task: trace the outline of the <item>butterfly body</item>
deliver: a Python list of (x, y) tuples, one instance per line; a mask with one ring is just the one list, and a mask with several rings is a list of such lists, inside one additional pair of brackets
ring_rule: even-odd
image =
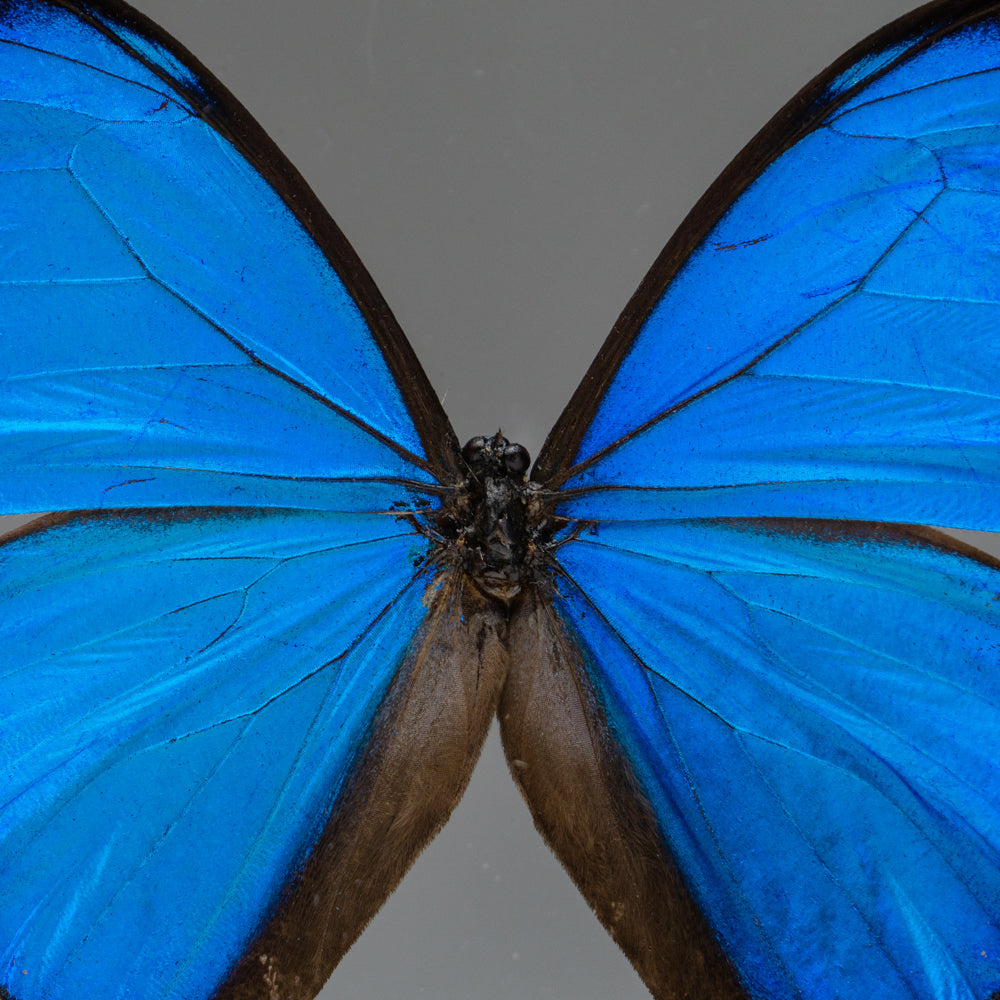
[(532, 489), (525, 478), (531, 462), (523, 446), (509, 443), (499, 432), (493, 438), (475, 437), (464, 446), (462, 454), (468, 473), (441, 510), (434, 515), (436, 530), (442, 534), (442, 557), (453, 559), (484, 593), (506, 603), (515, 599), (522, 589), (524, 572), (529, 572), (528, 551), (548, 544), (541, 536), (541, 514)]
[(528, 474), (528, 453), (499, 434), (459, 446), (436, 396), (367, 272), (305, 183), (233, 97), (185, 50), (120, 0), (8, 0), (0, 6), (0, 199), (10, 251), (0, 259), (0, 511), (55, 511), (0, 544), (0, 774), (0, 991), (14, 999), (309, 1000), (458, 800), (495, 714), (512, 771), (542, 833), (656, 997), (982, 1000), (1000, 987), (1000, 611), (1000, 563), (930, 526), (1000, 528), (998, 280), (990, 234), (1000, 229), (994, 166), (1000, 159), (1000, 12), (989, 3), (942, 0), (873, 36), (816, 80), (733, 162), (654, 264)]

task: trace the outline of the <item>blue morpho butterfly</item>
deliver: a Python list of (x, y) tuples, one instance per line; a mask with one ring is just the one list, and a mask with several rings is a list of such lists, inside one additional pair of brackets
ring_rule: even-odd
[(0, 550), (0, 763), (0, 996), (12, 998), (310, 998), (461, 795), (492, 713), (498, 713), (510, 766), (546, 838), (657, 998), (987, 998), (1000, 988), (1000, 563), (921, 524), (1000, 529), (1000, 319), (1000, 7), (952, 0), (917, 10), (859, 45), (798, 95), (724, 172), (657, 260), (541, 451), (528, 483), (526, 451), (495, 435), (460, 446), (394, 319), (343, 236), (257, 124), (188, 52), (119, 0), (0, 1), (0, 283), (0, 514), (63, 510), (6, 537)]

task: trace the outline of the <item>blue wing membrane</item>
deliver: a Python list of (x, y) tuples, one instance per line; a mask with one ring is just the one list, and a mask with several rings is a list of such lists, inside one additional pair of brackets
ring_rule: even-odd
[(273, 510), (216, 512), (181, 510), (64, 518), (3, 545), (0, 757), (5, 775), (0, 825), (0, 983), (15, 997), (211, 997), (319, 836), (365, 741), (374, 715), (424, 615), (424, 579), (414, 567), (426, 553), (427, 541), (395, 517)]
[[(989, 10), (958, 19), (967, 5), (946, 4), (903, 23), (812, 87), (724, 176), (679, 242), (701, 227), (695, 249), (678, 265), (671, 245), (621, 324), (621, 333), (584, 384), (591, 401), (577, 400), (561, 424), (577, 429), (578, 443), (562, 441), (559, 462), (543, 455), (543, 473), (579, 496), (562, 507), (572, 517), (600, 519), (675, 517), (764, 516), (856, 518), (996, 530), (1000, 508), (1000, 342), (996, 335), (1000, 264), (995, 237), (1000, 228), (1000, 29)], [(768, 160), (750, 181), (742, 179), (764, 156)], [(732, 188), (738, 181), (746, 186), (731, 205)], [(646, 302), (647, 316), (633, 319)]]
[[(433, 488), (443, 449), (423, 439), (451, 441), (442, 413), (389, 314), (344, 240), (285, 161), (220, 86), (182, 64), (165, 46), (125, 23), (136, 18), (119, 4), (75, 6), (33, 2), (0, 7), (0, 125), (5, 137), (0, 163), (5, 248), (0, 274), (0, 434), (6, 474), (0, 492), (2, 513), (176, 504), (286, 506), (357, 510), (388, 507), (400, 488), (379, 489), (379, 481)], [(296, 206), (313, 223), (310, 230), (289, 206), (292, 187)]]
[(1000, 779), (998, 775), (1000, 690), (996, 653), (1000, 640), (1000, 564), (951, 550), (904, 530), (837, 523), (671, 521), (603, 526), (560, 548), (559, 563), (567, 576), (556, 604), (584, 651), (613, 731), (626, 749), (689, 887), (713, 925), (751, 997), (985, 998), (1000, 985)]
[(1000, 529), (1000, 267), (995, 234), (1000, 231), (1000, 25), (994, 5), (946, 2), (922, 8), (864, 42), (802, 92), (721, 176), (655, 264), (545, 445), (532, 476), (555, 491), (556, 510), (573, 526), (556, 552), (555, 607), (579, 647), (610, 731), (653, 808), (661, 836), (752, 998), (861, 997), (982, 1000), (1000, 987), (1000, 778), (996, 766), (1000, 728), (1000, 570), (992, 559), (930, 530), (876, 522)]

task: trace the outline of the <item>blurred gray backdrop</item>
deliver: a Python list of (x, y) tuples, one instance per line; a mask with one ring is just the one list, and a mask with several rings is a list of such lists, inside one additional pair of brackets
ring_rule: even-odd
[[(636, 285), (674, 228), (721, 169), (788, 98), (854, 42), (910, 8), (906, 0), (493, 0), (161, 0), (133, 1), (196, 54), (241, 100), (305, 176), (350, 239), (406, 331), (462, 440), (498, 427), (535, 453)], [(426, 996), (441, 1000), (638, 1000), (649, 995), (542, 843), (505, 769), (499, 744), (491, 738), (463, 804), (341, 966), (322, 995), (329, 1000), (389, 1000)]]

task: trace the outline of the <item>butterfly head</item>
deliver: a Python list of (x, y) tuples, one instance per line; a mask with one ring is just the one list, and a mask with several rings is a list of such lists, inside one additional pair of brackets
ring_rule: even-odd
[(522, 445), (509, 442), (499, 430), (492, 438), (478, 436), (469, 440), (462, 449), (462, 457), (471, 474), (478, 477), (486, 476), (496, 479), (506, 478), (523, 484), (530, 464), (530, 455)]

